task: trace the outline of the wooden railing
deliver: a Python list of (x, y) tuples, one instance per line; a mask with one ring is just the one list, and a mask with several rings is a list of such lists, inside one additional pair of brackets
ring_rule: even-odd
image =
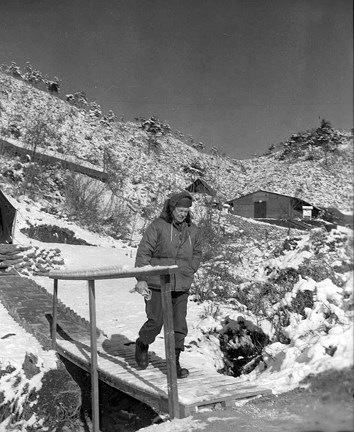
[(54, 279), (53, 300), (53, 316), (51, 333), (53, 350), (56, 348), (57, 312), (58, 290), (58, 280), (84, 280), (88, 281), (90, 331), (91, 371), (92, 409), (92, 423), (94, 432), (99, 432), (99, 398), (97, 349), (96, 330), (96, 311), (95, 288), (95, 280), (125, 278), (154, 276), (159, 275), (161, 280), (161, 293), (164, 324), (164, 332), (167, 375), (168, 399), (169, 415), (171, 419), (180, 417), (178, 397), (175, 350), (173, 321), (171, 297), (171, 285), (170, 281), (171, 275), (175, 274), (178, 270), (178, 266), (158, 266), (154, 267), (148, 266), (148, 267), (125, 269), (121, 267), (103, 267), (95, 269), (85, 270), (52, 270), (49, 274), (49, 278)]

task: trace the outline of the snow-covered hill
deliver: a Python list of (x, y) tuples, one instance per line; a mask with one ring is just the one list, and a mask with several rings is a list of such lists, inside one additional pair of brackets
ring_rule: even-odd
[[(29, 148), (33, 147), (58, 151), (64, 155), (74, 155), (82, 160), (88, 161), (108, 171), (120, 196), (135, 204), (140, 211), (144, 207), (163, 200), (170, 191), (187, 187), (195, 177), (201, 176), (217, 193), (222, 202), (261, 189), (294, 196), (320, 207), (335, 207), (346, 213), (351, 213), (353, 208), (353, 137), (349, 132), (332, 130), (327, 134), (332, 145), (317, 145), (312, 139), (311, 131), (307, 133), (308, 151), (296, 151), (307, 141), (292, 138), (286, 143), (276, 143), (275, 150), (265, 155), (246, 160), (234, 160), (215, 151), (210, 154), (198, 150), (196, 145), (180, 138), (181, 134), (167, 127), (154, 134), (141, 127), (141, 122), (117, 121), (112, 114), (103, 115), (96, 103), (87, 104), (84, 108), (79, 108), (23, 81), (0, 73), (0, 132), (3, 137), (13, 137), (28, 144)], [(239, 140), (235, 129), (235, 143)]]

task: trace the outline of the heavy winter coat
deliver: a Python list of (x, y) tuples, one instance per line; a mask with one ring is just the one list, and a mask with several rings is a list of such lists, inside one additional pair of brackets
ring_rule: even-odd
[[(149, 265), (156, 266), (164, 266), (177, 265), (179, 270), (175, 275), (171, 277), (172, 290), (177, 291), (188, 291), (194, 279), (194, 274), (197, 270), (200, 264), (202, 254), (201, 245), (201, 238), (197, 226), (188, 219), (188, 221), (183, 222), (178, 229), (174, 224), (166, 215), (164, 211), (161, 216), (153, 221), (146, 230), (140, 243), (138, 248), (135, 265), (137, 267), (141, 267)], [(160, 276), (151, 276), (145, 279), (150, 287), (160, 289)]]

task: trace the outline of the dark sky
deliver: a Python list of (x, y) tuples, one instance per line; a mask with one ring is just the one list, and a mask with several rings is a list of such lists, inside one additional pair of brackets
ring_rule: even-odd
[(214, 146), (231, 157), (241, 159), (262, 153), (271, 145), (287, 139), (292, 133), (319, 126), (321, 117), (329, 120), (335, 128), (349, 130), (353, 127), (353, 0), (0, 0), (0, 64), (9, 64), (14, 60), (23, 70), (26, 60), (50, 78), (57, 76), (62, 80), (61, 95), (85, 90), (89, 101), (97, 101), (105, 113), (110, 109), (127, 120), (140, 116), (155, 116), (210, 148)]

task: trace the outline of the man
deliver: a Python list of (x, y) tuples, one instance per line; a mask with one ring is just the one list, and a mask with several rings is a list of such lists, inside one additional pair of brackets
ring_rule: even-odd
[[(171, 276), (172, 291), (171, 295), (172, 299), (176, 360), (177, 378), (186, 378), (189, 374), (188, 369), (181, 367), (179, 360), (180, 354), (184, 349), (184, 343), (188, 330), (186, 318), (189, 290), (194, 278), (194, 274), (197, 270), (200, 264), (202, 254), (200, 233), (196, 225), (191, 221), (190, 208), (192, 204), (192, 197), (188, 192), (184, 191), (172, 195), (165, 203), (161, 215), (150, 224), (146, 230), (138, 247), (135, 266), (140, 267), (149, 265), (156, 266), (163, 266), (178, 265), (179, 269), (178, 273)], [(145, 300), (147, 320), (141, 328), (136, 342), (135, 359), (140, 368), (145, 369), (148, 365), (148, 349), (150, 345), (161, 331), (163, 324), (163, 318), (161, 300), (160, 276), (152, 276), (144, 280), (138, 280), (136, 291), (143, 295), (150, 289), (151, 299)]]

